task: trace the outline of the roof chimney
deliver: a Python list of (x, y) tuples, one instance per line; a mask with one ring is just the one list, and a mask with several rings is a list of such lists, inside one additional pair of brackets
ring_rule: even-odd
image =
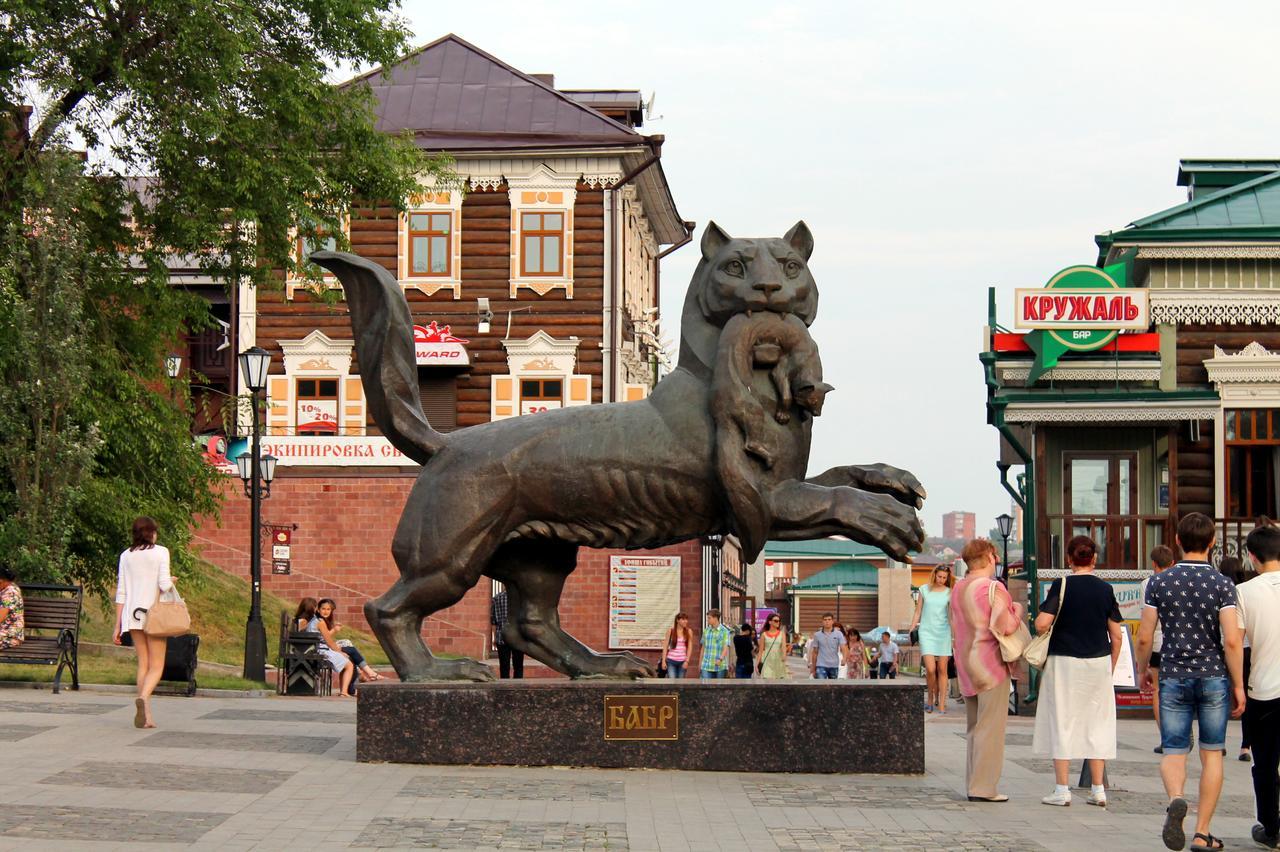
[(551, 88), (555, 89), (555, 78), (553, 73), (534, 73), (529, 75), (535, 79)]

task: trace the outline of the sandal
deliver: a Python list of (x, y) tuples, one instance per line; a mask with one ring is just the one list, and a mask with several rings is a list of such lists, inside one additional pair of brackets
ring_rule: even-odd
[(1188, 808), (1188, 803), (1186, 799), (1180, 796), (1172, 799), (1169, 804), (1166, 811), (1166, 818), (1162, 832), (1162, 840), (1167, 848), (1176, 852), (1185, 848), (1186, 842), (1186, 836), (1182, 824), (1186, 816)]
[[(1193, 837), (1193, 842), (1190, 848), (1194, 852), (1216, 852), (1225, 848), (1222, 840), (1210, 834), (1196, 833)], [(1205, 839), (1203, 843), (1197, 841), (1201, 838)]]

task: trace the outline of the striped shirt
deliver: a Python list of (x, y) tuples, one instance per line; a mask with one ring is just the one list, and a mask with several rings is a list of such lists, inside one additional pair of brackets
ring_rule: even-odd
[(962, 695), (971, 697), (996, 687), (1010, 676), (1010, 671), (1001, 654), (999, 643), (990, 629), (992, 609), (989, 599), (989, 585), (997, 583), (996, 602), (1000, 601), (1001, 592), (1009, 600), (1010, 612), (1014, 612), (1012, 602), (1005, 590), (995, 580), (984, 577), (973, 577), (959, 580), (952, 591), (950, 603), (951, 621), (955, 634), (954, 658)]

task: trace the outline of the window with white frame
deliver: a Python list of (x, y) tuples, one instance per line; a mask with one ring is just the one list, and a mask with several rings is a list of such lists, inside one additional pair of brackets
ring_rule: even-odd
[(568, 299), (573, 297), (573, 209), (576, 198), (577, 175), (560, 175), (544, 164), (540, 164), (530, 175), (523, 177), (507, 175), (508, 193), (511, 206), (511, 266), (510, 295), (515, 299), (521, 289), (529, 289), (542, 296), (556, 289), (564, 290)]
[[(332, 251), (337, 250), (338, 241), (335, 235), (321, 231), (310, 238), (294, 229), (292, 235), (294, 268), (286, 270), (286, 299), (292, 299), (297, 289), (316, 285), (317, 276), (323, 286), (331, 289), (341, 287), (335, 276), (331, 273), (308, 263), (307, 259), (313, 252), (323, 250)], [(349, 240), (350, 234), (350, 219), (349, 215), (342, 218), (342, 235)]]
[(461, 298), (461, 261), (462, 193), (458, 191), (441, 191), (426, 190), (421, 194), (409, 197), (407, 210), (399, 216), (397, 277), (403, 287), (417, 289), (428, 296), (444, 290), (451, 291), (455, 299)]
[(525, 340), (504, 340), (503, 345), (507, 352), (508, 373), (491, 375), (491, 420), (499, 420), (517, 416), (534, 415), (554, 409), (592, 404), (591, 376), (576, 373), (576, 355), (579, 338), (555, 339), (541, 329)]

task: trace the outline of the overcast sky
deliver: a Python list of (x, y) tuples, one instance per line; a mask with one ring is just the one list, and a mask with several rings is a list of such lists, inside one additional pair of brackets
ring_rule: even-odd
[[(1097, 260), (1093, 235), (1186, 200), (1175, 180), (1178, 158), (1193, 156), (1280, 157), (1280, 112), (1275, 109), (1280, 8), (1275, 4), (1111, 3), (755, 3), (486, 2), (451, 4), (411, 0), (403, 7), (420, 44), (452, 31), (525, 72), (554, 72), (559, 88), (636, 88), (656, 95), (656, 118), (640, 130), (666, 135), (663, 163), (681, 214), (702, 226), (712, 218), (734, 236), (777, 236), (803, 217), (816, 237), (812, 266), (822, 296), (813, 334), (821, 348), (827, 381), (837, 386), (815, 428), (812, 471), (839, 464), (884, 461), (913, 470), (930, 491), (922, 518), (930, 534), (939, 534), (944, 511), (974, 510), (982, 533), (1008, 505), (996, 472), (997, 434), (986, 424), (979, 352), (989, 286), (997, 286), (1002, 320), (1008, 322), (1014, 286), (1038, 287), (1063, 266)], [(664, 334), (676, 341), (679, 306), (698, 253), (696, 241), (663, 261)]]

